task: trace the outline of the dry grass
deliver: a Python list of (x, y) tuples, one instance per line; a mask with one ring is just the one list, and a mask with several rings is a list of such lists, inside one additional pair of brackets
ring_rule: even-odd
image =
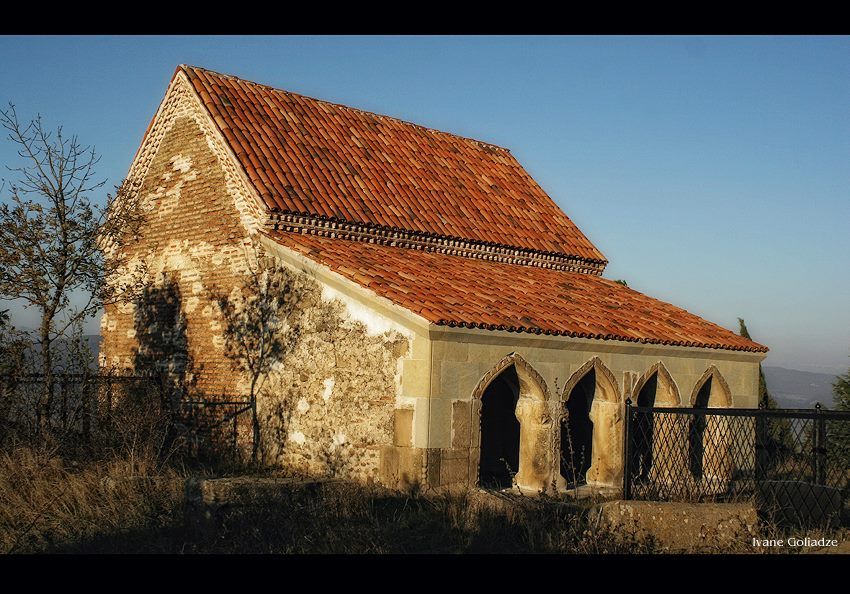
[(155, 530), (169, 525), (180, 511), (182, 502), (182, 481), (174, 470), (158, 469), (143, 459), (118, 458), (99, 462), (68, 462), (46, 450), (18, 447), (0, 453), (0, 553), (23, 553), (59, 550), (108, 535), (117, 537), (141, 530)]
[[(287, 487), (274, 495), (273, 500), (246, 507), (222, 508), (202, 530), (184, 519), (184, 471), (156, 464), (145, 457), (117, 456), (89, 462), (71, 462), (45, 450), (19, 447), (0, 451), (0, 552), (170, 553), (377, 554), (396, 553), (505, 553), (636, 554), (664, 552), (657, 541), (598, 524), (598, 517), (587, 508), (557, 500), (522, 498), (509, 504), (475, 492), (435, 495), (404, 495), (378, 487), (339, 482)], [(802, 553), (800, 548), (766, 549), (752, 548), (751, 535), (741, 535), (740, 542), (692, 552), (737, 553)], [(780, 537), (789, 533), (766, 526), (762, 537)]]
[(283, 497), (282, 504), (219, 511), (206, 530), (194, 534), (181, 546), (183, 551), (200, 553), (349, 554), (576, 553), (649, 553), (655, 550), (654, 543), (595, 527), (593, 520), (582, 509), (555, 501), (529, 499), (520, 504), (504, 507), (491, 505), (472, 492), (451, 495), (407, 496), (380, 488), (346, 483), (327, 483), (294, 489)]

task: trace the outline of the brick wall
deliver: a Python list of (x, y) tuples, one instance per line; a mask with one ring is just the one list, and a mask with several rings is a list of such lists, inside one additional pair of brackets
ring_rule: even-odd
[[(133, 303), (107, 307), (102, 322), (101, 364), (136, 371), (159, 367), (189, 381), (196, 396), (247, 395), (247, 380), (234, 370), (224, 354), (221, 316), (212, 298), (218, 292), (233, 295), (245, 278), (251, 243), (244, 205), (252, 197), (234, 193), (233, 176), (228, 177), (228, 162), (217, 154), (215, 143), (205, 131), (205, 121), (190, 108), (190, 99), (185, 98), (173, 108), (176, 112), (150, 160), (140, 190), (148, 216), (138, 241), (129, 248), (130, 257), (147, 265), (145, 294)], [(311, 476), (332, 475), (368, 480), (378, 479), (382, 447), (393, 444), (394, 413), (401, 383), (399, 359), (409, 354), (408, 339), (394, 331), (375, 333), (351, 318), (342, 302), (323, 299), (321, 284), (303, 274), (297, 278), (306, 285), (303, 332), (294, 350), (266, 380), (257, 404), (261, 425), (261, 455), (265, 461)]]
[(197, 374), (197, 388), (207, 392), (229, 392), (236, 389), (236, 379), (221, 351), (220, 319), (209, 297), (217, 289), (228, 290), (240, 283), (246, 267), (244, 245), (250, 245), (246, 231), (227, 191), (224, 173), (199, 126), (190, 116), (177, 118), (161, 142), (140, 189), (148, 215), (139, 241), (129, 249), (131, 256), (146, 261), (149, 288), (145, 297), (132, 304), (108, 307), (101, 323), (103, 339), (101, 362), (107, 365), (135, 369), (148, 361), (165, 365), (179, 373)]

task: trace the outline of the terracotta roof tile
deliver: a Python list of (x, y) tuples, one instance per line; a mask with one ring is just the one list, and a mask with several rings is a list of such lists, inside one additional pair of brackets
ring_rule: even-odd
[(267, 234), (280, 244), (303, 254), (399, 305), (422, 316), (433, 324), (563, 335), (588, 338), (760, 352), (766, 352), (767, 348), (673, 305), (654, 299), (608, 279), (582, 273), (449, 255), (431, 250), (411, 249), (309, 234), (274, 231)]
[(315, 99), (190, 66), (181, 67), (268, 208), (285, 212), (319, 215), (352, 222), (367, 223), (562, 254), (602, 263), (605, 258), (506, 149), (395, 119)]

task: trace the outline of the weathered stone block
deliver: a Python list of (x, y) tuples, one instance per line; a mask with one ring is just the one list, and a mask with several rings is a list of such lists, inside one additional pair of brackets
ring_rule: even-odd
[(408, 397), (429, 397), (430, 375), (430, 369), (429, 362), (424, 359), (404, 359), (402, 362), (402, 393)]
[(455, 484), (460, 484), (465, 485), (469, 482), (468, 452), (460, 452), (457, 458), (448, 452), (444, 452), (442, 457), (440, 469), (440, 486), (444, 487)]
[(441, 474), (441, 453), (439, 449), (435, 448), (428, 448), (425, 451), (427, 482), (427, 487), (432, 488), (437, 488), (440, 486)]
[(596, 506), (594, 514), (598, 514), (600, 524), (613, 528), (625, 535), (633, 535), (639, 538), (653, 537), (662, 550), (673, 552), (693, 552), (722, 550), (731, 544), (738, 545), (748, 542), (757, 529), (758, 519), (755, 509), (749, 503), (691, 503), (628, 501), (612, 501)]
[(478, 373), (478, 369), (476, 365), (471, 365), (465, 362), (449, 361), (443, 361), (440, 370), (440, 375), (439, 394), (434, 394), (442, 398), (463, 399), (470, 399), (475, 388), (481, 378)]
[(380, 447), (379, 478), (380, 482), (385, 485), (393, 488), (397, 483), (399, 479), (399, 455), (398, 448), (389, 445)]
[(472, 436), (470, 422), (471, 416), (471, 402), (465, 402), (459, 401), (453, 403), (452, 418), (452, 448), (469, 448), (472, 444)]
[(757, 493), (756, 506), (760, 514), (769, 521), (774, 521), (781, 525), (809, 527), (822, 526), (836, 526), (839, 522), (842, 505), (841, 491), (838, 489), (801, 481), (765, 481), (760, 483)]
[(463, 337), (459, 337), (455, 340), (434, 342), (434, 357), (446, 361), (463, 362), (467, 362), (469, 354), (469, 343), (464, 341)]
[(429, 447), (436, 448), (447, 448), (451, 446), (452, 414), (452, 401), (447, 399), (437, 398), (432, 398), (428, 403), (430, 408), (429, 423)]
[(394, 444), (398, 446), (409, 447), (413, 445), (413, 426), (414, 410), (409, 408), (407, 409), (394, 409)]

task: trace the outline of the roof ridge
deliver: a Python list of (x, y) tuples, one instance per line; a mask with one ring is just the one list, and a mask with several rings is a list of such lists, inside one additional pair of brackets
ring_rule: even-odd
[(374, 112), (359, 108), (314, 97), (246, 79), (231, 74), (223, 73), (206, 68), (187, 64), (179, 64), (178, 69), (195, 69), (223, 77), (266, 88), (276, 92), (280, 92), (328, 105), (352, 111), (374, 117), (391, 120), (432, 133), (442, 134), (502, 151), (512, 154), (510, 149), (493, 143), (430, 127), (408, 121), (398, 117)]
[(394, 247), (411, 247), (415, 249), (427, 249), (461, 257), (481, 258), (496, 261), (558, 269), (570, 270), (600, 276), (608, 261), (581, 256), (459, 237), (377, 225), (372, 225), (326, 217), (316, 217), (300, 213), (274, 213), (270, 215), (266, 231), (297, 232), (379, 244)]

